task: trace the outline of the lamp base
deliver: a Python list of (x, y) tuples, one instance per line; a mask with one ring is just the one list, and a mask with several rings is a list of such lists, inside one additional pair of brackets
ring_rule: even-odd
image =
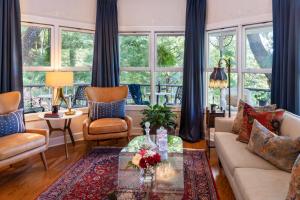
[(63, 114), (68, 115), (75, 115), (76, 113), (76, 111), (71, 109), (70, 107), (68, 110), (69, 111), (67, 111)]

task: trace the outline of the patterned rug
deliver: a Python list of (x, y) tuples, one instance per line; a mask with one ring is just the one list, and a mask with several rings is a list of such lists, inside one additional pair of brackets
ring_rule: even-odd
[[(40, 200), (61, 200), (92, 199), (90, 200), (97, 199), (106, 200), (115, 199), (114, 194), (118, 183), (117, 179), (118, 175), (118, 156), (121, 149), (119, 148), (99, 148), (93, 150), (77, 162), (65, 172), (66, 173), (37, 198)], [(184, 200), (215, 200), (219, 199), (209, 164), (204, 151), (200, 150), (185, 150), (183, 155), (184, 163)]]

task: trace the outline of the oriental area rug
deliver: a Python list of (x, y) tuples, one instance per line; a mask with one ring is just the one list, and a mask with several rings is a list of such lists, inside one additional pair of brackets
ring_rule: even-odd
[[(53, 184), (36, 199), (43, 200), (75, 200), (80, 199), (103, 200), (118, 199), (115, 194), (118, 186), (118, 167), (120, 148), (98, 148), (93, 150), (83, 157), (71, 167)], [(183, 153), (184, 185), (184, 190), (182, 199), (187, 200), (217, 200), (219, 199), (210, 167), (204, 150), (190, 150), (184, 149)], [(140, 194), (133, 197), (132, 196), (124, 199), (146, 199)], [(148, 199), (160, 200), (160, 197), (153, 195)], [(173, 199), (170, 194), (170, 198), (162, 198), (165, 199)]]

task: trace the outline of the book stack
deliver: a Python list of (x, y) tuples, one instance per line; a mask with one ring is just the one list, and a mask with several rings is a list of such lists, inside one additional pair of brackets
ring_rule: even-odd
[(58, 118), (62, 117), (62, 115), (58, 113), (45, 113), (44, 116), (44, 118)]

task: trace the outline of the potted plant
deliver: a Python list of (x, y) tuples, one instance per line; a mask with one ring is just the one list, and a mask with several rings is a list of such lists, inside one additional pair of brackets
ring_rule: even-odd
[(142, 121), (140, 124), (144, 130), (145, 126), (145, 122), (150, 122), (150, 134), (156, 134), (156, 130), (160, 128), (160, 127), (164, 127), (168, 132), (168, 134), (175, 134), (176, 124), (176, 114), (172, 112), (170, 107), (164, 106), (166, 105), (162, 106), (157, 104), (155, 105), (148, 105), (148, 108), (144, 109), (142, 112), (143, 116)]
[(257, 101), (258, 101), (260, 107), (261, 106), (265, 106), (267, 103), (270, 97), (269, 93), (262, 91), (258, 91), (254, 96)]

